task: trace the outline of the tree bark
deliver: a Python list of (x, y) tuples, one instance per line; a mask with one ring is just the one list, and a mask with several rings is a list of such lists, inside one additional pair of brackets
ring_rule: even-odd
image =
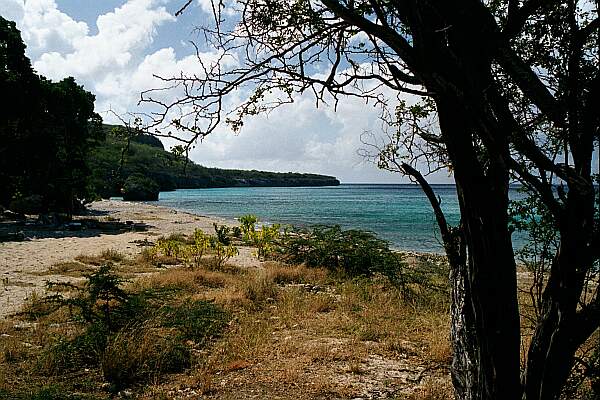
[(454, 169), (454, 176), (458, 194), (467, 253), (466, 262), (453, 264), (451, 278), (453, 300), (452, 307), (452, 334), (453, 351), (452, 374), (456, 397), (464, 400), (487, 399), (516, 399), (521, 397), (519, 358), (520, 350), (520, 320), (517, 301), (516, 268), (508, 224), (508, 173), (499, 165), (484, 168), (478, 159), (471, 139), (472, 127), (468, 125), (464, 109), (451, 99), (437, 100), (441, 128)]
[(593, 234), (594, 190), (590, 181), (590, 189), (582, 192), (573, 187), (568, 194), (568, 200), (561, 218), (560, 230), (561, 240), (559, 249), (554, 259), (549, 279), (543, 295), (542, 314), (529, 348), (527, 366), (524, 376), (525, 400), (551, 400), (558, 399), (571, 371), (576, 351), (598, 326), (600, 321), (587, 325), (580, 322), (578, 310), (585, 278), (585, 272), (593, 263), (593, 250), (591, 246)]

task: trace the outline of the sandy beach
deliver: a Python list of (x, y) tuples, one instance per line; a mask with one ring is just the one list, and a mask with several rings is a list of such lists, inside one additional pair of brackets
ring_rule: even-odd
[[(53, 264), (69, 261), (82, 254), (91, 255), (98, 254), (105, 250), (112, 249), (129, 256), (139, 253), (141, 249), (135, 242), (146, 240), (153, 242), (158, 236), (174, 233), (192, 233), (196, 228), (213, 233), (213, 223), (234, 225), (236, 221), (229, 221), (212, 217), (199, 216), (145, 203), (103, 200), (91, 204), (88, 208), (90, 214), (101, 220), (117, 220), (148, 224), (147, 231), (135, 231), (116, 234), (106, 233), (92, 235), (84, 231), (64, 231), (28, 233), (25, 241), (0, 243), (0, 319), (15, 312), (28, 296), (35, 292), (44, 293), (46, 281), (73, 281), (72, 277), (44, 274)], [(251, 249), (242, 247), (239, 255), (231, 260), (233, 264), (246, 267), (260, 266), (260, 262), (252, 254)]]

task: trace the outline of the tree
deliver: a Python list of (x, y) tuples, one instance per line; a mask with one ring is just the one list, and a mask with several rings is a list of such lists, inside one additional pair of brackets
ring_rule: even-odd
[(87, 164), (88, 150), (103, 137), (100, 116), (94, 112), (94, 95), (86, 91), (71, 78), (66, 78), (58, 82), (52, 82), (34, 72), (25, 54), (25, 46), (14, 23), (0, 17), (0, 85), (3, 95), (7, 100), (0, 111), (0, 183), (4, 189), (0, 197), (0, 204), (5, 205), (23, 203), (23, 199), (40, 198), (35, 211), (57, 210), (72, 213), (79, 201), (93, 197), (89, 182), (89, 170)]
[[(452, 375), (457, 399), (557, 399), (573, 365), (576, 351), (600, 325), (600, 293), (582, 299), (585, 281), (598, 266), (600, 236), (593, 156), (600, 134), (600, 82), (598, 1), (486, 0), (329, 0), (309, 1), (241, 0), (233, 2), (213, 1), (214, 24), (202, 28), (207, 45), (219, 58), (209, 63), (198, 50), (200, 71), (193, 76), (164, 77), (167, 88), (142, 93), (142, 99), (163, 108), (150, 125), (158, 135), (169, 135), (161, 125), (191, 134), (184, 140), (189, 145), (213, 131), (223, 121), (238, 131), (245, 118), (293, 101), (296, 94), (312, 93), (318, 101), (336, 103), (348, 96), (358, 96), (382, 108), (382, 117), (392, 129), (389, 142), (377, 157), (380, 165), (409, 175), (422, 186), (435, 211), (452, 272)], [(516, 179), (547, 208), (560, 237), (542, 296), (540, 315), (527, 355), (527, 367), (520, 373), (520, 327), (515, 260), (509, 227), (509, 183)], [(418, 169), (426, 159), (430, 169), (450, 167), (457, 189), (462, 220), (458, 226), (449, 226), (431, 187)], [(247, 99), (229, 110), (228, 97), (250, 90)], [(168, 90), (181, 90), (173, 102), (166, 101)]]

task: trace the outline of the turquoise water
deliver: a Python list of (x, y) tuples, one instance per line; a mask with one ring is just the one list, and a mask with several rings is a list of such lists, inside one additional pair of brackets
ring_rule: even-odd
[[(346, 228), (358, 228), (372, 231), (382, 238), (389, 241), (394, 248), (417, 251), (436, 252), (443, 251), (433, 212), (425, 196), (417, 185), (389, 185), (343, 184), (335, 187), (257, 188), (246, 188), (182, 189), (172, 192), (161, 192), (158, 204), (176, 209), (201, 215), (216, 216), (231, 219), (247, 214), (255, 214), (264, 222), (307, 226), (315, 224), (336, 224)], [(442, 200), (441, 205), (450, 224), (456, 224), (459, 219), (459, 211), (455, 187), (451, 185), (434, 185), (435, 192)]]

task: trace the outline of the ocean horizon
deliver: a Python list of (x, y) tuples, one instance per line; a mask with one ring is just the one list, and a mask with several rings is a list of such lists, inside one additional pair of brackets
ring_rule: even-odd
[[(255, 214), (264, 224), (279, 224), (307, 227), (320, 224), (331, 225), (339, 225), (345, 229), (359, 229), (371, 231), (381, 238), (389, 242), (391, 247), (398, 250), (443, 253), (443, 247), (433, 211), (420, 186), (413, 184), (376, 184), (344, 183), (337, 186), (309, 187), (238, 187), (195, 189), (180, 189), (168, 192), (161, 192), (157, 204), (163, 206), (190, 213), (233, 220), (247, 214)], [(441, 200), (441, 206), (449, 223), (454, 225), (458, 223), (460, 216), (455, 184), (432, 184), (432, 187)], [(516, 187), (511, 187), (510, 196), (514, 199), (522, 196)], [(515, 247), (520, 247), (523, 241), (515, 237)]]

